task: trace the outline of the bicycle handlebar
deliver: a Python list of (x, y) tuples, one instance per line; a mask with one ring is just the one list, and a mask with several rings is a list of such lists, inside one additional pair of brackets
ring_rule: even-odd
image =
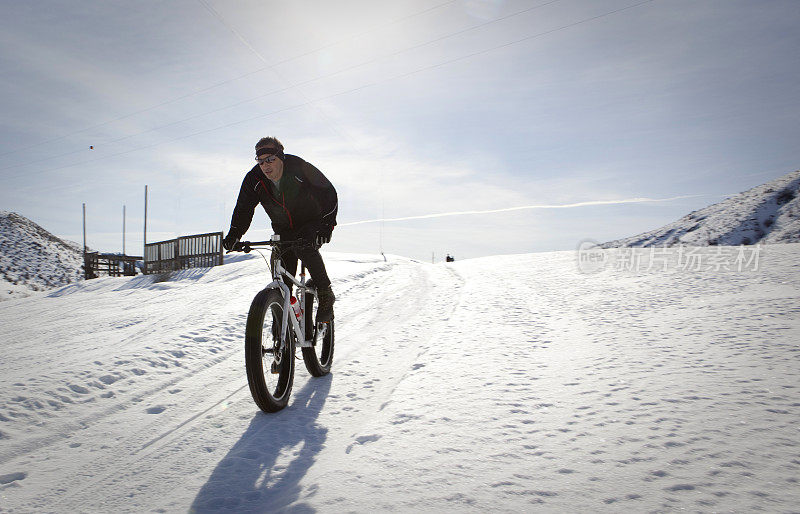
[(275, 241), (271, 240), (263, 241), (241, 241), (236, 243), (233, 248), (226, 253), (237, 252), (241, 252), (248, 253), (252, 250), (261, 247), (272, 247), (293, 246), (297, 247), (310, 245), (308, 242), (301, 239), (296, 240), (279, 240)]

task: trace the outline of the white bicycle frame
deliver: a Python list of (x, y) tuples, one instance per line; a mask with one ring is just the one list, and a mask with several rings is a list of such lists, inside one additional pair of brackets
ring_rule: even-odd
[[(305, 295), (309, 293), (306, 287), (305, 270), (304, 266), (302, 267), (299, 281), (283, 267), (281, 259), (279, 258), (274, 260), (274, 266), (272, 271), (273, 281), (265, 287), (279, 289), (284, 299), (283, 312), (281, 323), (281, 341), (286, 337), (287, 321), (291, 320), (291, 326), (296, 336), (295, 348), (300, 347), (313, 347), (315, 339), (320, 340), (325, 336), (328, 324), (322, 323), (313, 334), (311, 339), (306, 340), (306, 315), (304, 310), (298, 321), (291, 306), (291, 292), (288, 286), (281, 277), (288, 277), (297, 288), (297, 300), (303, 310), (305, 306)], [(278, 241), (280, 237), (274, 235), (271, 240)]]

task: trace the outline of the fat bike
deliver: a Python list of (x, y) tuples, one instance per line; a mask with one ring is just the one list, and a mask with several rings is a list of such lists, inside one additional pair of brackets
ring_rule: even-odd
[[(270, 413), (283, 409), (288, 403), (292, 389), (295, 370), (296, 348), (300, 348), (306, 369), (314, 377), (325, 376), (330, 372), (334, 350), (334, 321), (315, 323), (318, 305), (317, 292), (311, 279), (306, 281), (305, 264), (301, 265), (299, 281), (283, 267), (281, 254), (309, 243), (298, 241), (281, 241), (279, 236), (273, 235), (271, 240), (251, 242), (247, 241), (237, 243), (233, 250), (248, 253), (252, 250), (271, 249), (270, 269), (272, 281), (254, 297), (248, 314), (245, 337), (245, 361), (249, 387), (254, 401), (261, 410)], [(296, 287), (294, 295), (284, 279)]]

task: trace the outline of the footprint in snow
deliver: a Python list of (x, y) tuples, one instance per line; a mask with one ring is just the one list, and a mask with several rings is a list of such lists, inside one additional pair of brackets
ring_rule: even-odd
[(346, 450), (346, 454), (349, 454), (352, 450), (355, 444), (363, 445), (369, 442), (373, 442), (378, 440), (383, 436), (376, 434), (369, 435), (361, 436), (355, 438), (355, 443), (349, 445)]
[(165, 411), (167, 407), (163, 406), (156, 406), (154, 407), (150, 407), (145, 411), (149, 414), (159, 414)]
[(373, 442), (378, 440), (383, 436), (375, 434), (371, 434), (373, 435), (360, 436), (356, 438), (356, 442), (359, 444), (364, 444), (368, 442)]
[(22, 480), (27, 477), (27, 473), (21, 472), (16, 472), (7, 474), (0, 475), (0, 484), (3, 485), (10, 484), (13, 482)]
[(664, 489), (666, 491), (674, 492), (683, 491), (690, 491), (695, 489), (696, 487), (694, 485), (688, 484), (677, 484), (672, 486)]
[(403, 424), (409, 421), (420, 419), (423, 416), (415, 415), (403, 414), (399, 414), (393, 418), (390, 422), (391, 424), (396, 425)]

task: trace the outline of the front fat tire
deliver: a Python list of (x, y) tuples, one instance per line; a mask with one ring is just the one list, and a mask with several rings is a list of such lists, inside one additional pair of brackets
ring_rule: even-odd
[[(327, 324), (328, 328), (325, 337), (316, 341), (316, 345), (312, 347), (302, 347), (302, 353), (304, 362), (307, 369), (310, 374), (315, 377), (319, 377), (324, 376), (330, 373), (333, 358), (334, 348), (334, 321), (332, 320)], [(311, 326), (310, 337), (313, 340), (317, 338), (316, 326), (312, 324), (316, 317), (316, 310), (318, 306), (315, 294), (307, 294), (305, 304), (306, 320), (307, 326)], [(307, 284), (309, 288), (313, 288), (313, 281), (309, 280)]]
[(258, 293), (252, 302), (248, 316), (245, 339), (245, 361), (249, 387), (253, 398), (258, 407), (265, 412), (276, 412), (286, 407), (291, 393), (294, 373), (294, 343), (291, 330), (287, 330), (286, 337), (290, 338), (286, 353), (281, 359), (278, 374), (272, 375), (270, 367), (273, 359), (272, 354), (264, 354), (263, 347), (272, 348), (271, 325), (274, 311), (278, 320), (282, 319), (283, 307), (283, 298), (279, 291), (274, 289), (265, 289)]

